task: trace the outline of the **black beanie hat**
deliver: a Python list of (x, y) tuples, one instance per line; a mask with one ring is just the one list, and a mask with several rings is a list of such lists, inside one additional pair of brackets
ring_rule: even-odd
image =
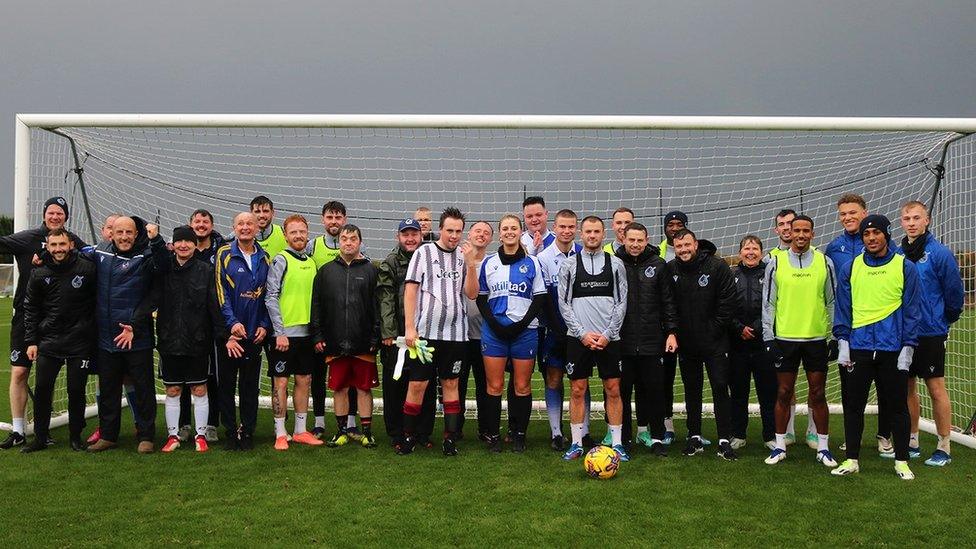
[(891, 222), (886, 216), (879, 214), (871, 214), (864, 218), (859, 225), (859, 234), (863, 239), (863, 235), (866, 229), (871, 228), (877, 229), (883, 232), (887, 240), (890, 242), (891, 238), (890, 229)]
[(42, 210), (42, 214), (46, 213), (49, 206), (54, 205), (59, 207), (64, 211), (66, 221), (69, 215), (67, 202), (64, 197), (59, 196), (49, 198), (45, 203)]
[(677, 220), (681, 221), (683, 225), (687, 225), (688, 221), (688, 217), (685, 213), (676, 210), (667, 213), (664, 217), (664, 225), (666, 226), (672, 220)]
[(195, 243), (198, 241), (195, 233), (192, 228), (186, 225), (178, 226), (173, 229), (173, 242), (182, 241), (191, 241)]

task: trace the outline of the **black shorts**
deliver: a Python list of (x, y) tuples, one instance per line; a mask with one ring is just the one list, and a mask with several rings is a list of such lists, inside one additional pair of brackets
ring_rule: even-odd
[(210, 355), (196, 356), (164, 355), (160, 355), (159, 376), (164, 385), (198, 385), (207, 383), (210, 359)]
[(267, 376), (272, 377), (287, 377), (295, 375), (311, 375), (317, 355), (315, 354), (311, 336), (304, 337), (289, 337), (289, 349), (283, 352), (277, 351), (274, 347), (275, 338), (271, 337), (268, 349), (268, 369)]
[(409, 376), (409, 381), (431, 381), (438, 377), (442, 379), (455, 379), (459, 378), (465, 358), (467, 341), (426, 340), (428, 345), (434, 349), (431, 363), (422, 364), (418, 360), (409, 358), (409, 353), (405, 363)]
[(21, 312), (15, 310), (11, 322), (10, 349), (10, 365), (29, 368), (32, 366), (32, 361), (27, 358), (26, 345), (24, 341), (25, 335), (25, 329), (23, 315)]
[(621, 377), (621, 358), (619, 341), (611, 341), (603, 351), (594, 351), (585, 347), (579, 339), (570, 337), (567, 342), (566, 363), (564, 367), (570, 380), (586, 379), (592, 376), (594, 366), (596, 366), (600, 378), (604, 380)]
[(923, 336), (918, 338), (919, 342), (913, 354), (913, 359), (909, 371), (910, 376), (925, 379), (945, 377), (946, 341), (948, 336)]
[(783, 360), (776, 368), (776, 372), (798, 372), (801, 361), (806, 372), (828, 372), (828, 353), (826, 340), (804, 341), (800, 342), (777, 339), (776, 342), (783, 354)]

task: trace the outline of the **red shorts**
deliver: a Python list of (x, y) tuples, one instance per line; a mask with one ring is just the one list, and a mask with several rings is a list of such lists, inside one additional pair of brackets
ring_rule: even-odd
[(377, 368), (376, 364), (359, 358), (346, 356), (337, 358), (329, 362), (328, 375), (328, 388), (333, 391), (342, 390), (351, 386), (364, 391), (369, 390), (379, 385)]

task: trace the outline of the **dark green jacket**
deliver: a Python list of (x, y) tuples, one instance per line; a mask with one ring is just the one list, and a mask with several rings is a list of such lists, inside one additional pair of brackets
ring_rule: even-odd
[(377, 286), (380, 312), (380, 339), (394, 338), (405, 334), (404, 311), (404, 282), (409, 262), (414, 252), (408, 252), (398, 245), (378, 266)]

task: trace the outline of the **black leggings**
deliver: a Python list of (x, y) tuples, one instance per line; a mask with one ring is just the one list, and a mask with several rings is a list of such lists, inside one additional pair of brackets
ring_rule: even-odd
[(47, 441), (53, 405), (53, 396), (56, 380), (63, 364), (67, 363), (67, 383), (69, 426), (70, 439), (78, 439), (86, 423), (85, 419), (86, 397), (85, 393), (88, 376), (89, 359), (71, 358), (65, 359), (39, 355), (36, 362), (36, 372), (34, 394), (34, 424), (36, 440)]
[(712, 393), (718, 438), (727, 440), (731, 438), (730, 407), (730, 364), (726, 353), (705, 358), (682, 355), (680, 362), (680, 372), (684, 387), (687, 410), (687, 427), (689, 436), (700, 436), (702, 432), (702, 395), (704, 380), (703, 367), (707, 373)]
[(748, 408), (750, 393), (750, 381), (755, 381), (757, 399), (760, 407), (763, 441), (769, 441), (775, 439), (775, 428), (774, 411), (778, 388), (778, 382), (775, 369), (761, 347), (734, 348), (730, 354), (731, 376), (731, 432), (734, 437), (746, 439), (749, 417)]
[(623, 412), (622, 441), (626, 444), (632, 441), (632, 415), (631, 393), (635, 397), (637, 426), (647, 426), (652, 439), (660, 440), (664, 439), (664, 406), (663, 369), (660, 356), (623, 356), (620, 386)]
[(864, 412), (868, 399), (871, 383), (875, 382), (877, 386), (879, 405), (879, 421), (881, 421), (881, 413), (885, 411), (893, 440), (895, 459), (905, 461), (909, 460), (909, 444), (910, 418), (907, 403), (908, 372), (897, 369), (898, 352), (879, 351), (875, 352), (851, 350), (852, 367), (845, 372), (845, 381), (843, 389), (844, 418), (847, 459), (858, 459), (864, 427)]

